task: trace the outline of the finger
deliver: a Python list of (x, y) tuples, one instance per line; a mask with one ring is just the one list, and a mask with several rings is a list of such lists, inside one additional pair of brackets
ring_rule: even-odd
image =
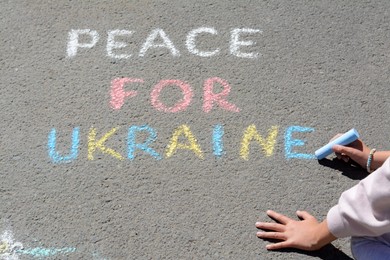
[(275, 244), (270, 244), (266, 245), (266, 249), (269, 250), (276, 250), (280, 249), (287, 248), (291, 247), (290, 243), (286, 241), (281, 241), (283, 242), (273, 243)]
[(261, 229), (273, 231), (281, 232), (285, 231), (285, 226), (281, 224), (275, 223), (261, 222), (257, 222), (256, 225), (256, 227)]
[(339, 155), (341, 156), (343, 148), (343, 146), (339, 145), (333, 145), (332, 148), (333, 152), (334, 152)]
[(316, 218), (307, 212), (305, 211), (297, 211), (296, 213), (298, 217), (305, 220), (310, 219), (314, 219)]
[(339, 153), (343, 155), (345, 155), (349, 157), (355, 157), (359, 156), (359, 151), (356, 149), (351, 147), (339, 145), (334, 145), (332, 148), (335, 153)]
[(349, 156), (345, 155), (341, 155), (341, 158), (339, 159), (341, 159), (345, 162), (349, 162), (350, 158)]
[(339, 153), (335, 152), (337, 159), (341, 160), (343, 155)]
[(264, 239), (270, 239), (281, 240), (285, 240), (287, 239), (283, 232), (272, 232), (260, 231), (256, 233), (257, 237)]
[(271, 210), (268, 210), (267, 213), (267, 215), (277, 221), (282, 224), (285, 224), (292, 220), (293, 219), (288, 218), (288, 217)]
[(349, 162), (350, 158), (350, 157), (344, 154), (343, 154), (336, 152), (335, 152), (337, 159), (342, 160), (345, 162)]

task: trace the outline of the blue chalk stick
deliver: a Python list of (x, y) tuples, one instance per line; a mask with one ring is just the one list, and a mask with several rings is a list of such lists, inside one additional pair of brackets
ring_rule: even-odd
[(358, 133), (355, 129), (352, 129), (347, 132), (341, 136), (330, 142), (324, 146), (319, 149), (315, 151), (315, 155), (318, 160), (320, 160), (331, 154), (333, 152), (332, 147), (335, 145), (347, 145), (351, 143), (359, 138), (359, 134)]

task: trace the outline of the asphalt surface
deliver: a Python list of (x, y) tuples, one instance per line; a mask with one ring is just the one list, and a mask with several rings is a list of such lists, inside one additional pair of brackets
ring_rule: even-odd
[[(390, 148), (390, 76), (390, 1), (370, 1), (61, 1), (2, 1), (0, 6), (1, 121), (0, 174), (1, 257), (11, 259), (341, 259), (351, 259), (348, 238), (338, 240), (318, 252), (309, 253), (293, 250), (271, 252), (264, 249), (267, 242), (256, 238), (255, 221), (267, 220), (266, 209), (273, 209), (294, 217), (296, 209), (307, 210), (322, 221), (343, 192), (365, 176), (362, 170), (340, 163), (331, 156), (320, 163), (314, 159), (304, 159), (338, 133), (356, 128), (365, 142), (378, 150)], [(125, 78), (138, 82), (128, 83), (112, 92), (113, 80)], [(244, 140), (251, 133), (262, 137), (263, 146), (253, 140), (246, 146)], [(131, 91), (138, 91), (135, 97), (123, 97)], [(208, 86), (213, 87), (212, 93), (205, 91)]]

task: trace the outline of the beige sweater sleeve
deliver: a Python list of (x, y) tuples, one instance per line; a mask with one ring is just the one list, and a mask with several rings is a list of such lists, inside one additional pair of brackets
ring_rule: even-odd
[(337, 237), (358, 236), (377, 236), (390, 232), (390, 158), (388, 158), (382, 166), (350, 189), (342, 193), (340, 198), (338, 204), (331, 208), (327, 215), (327, 220), (329, 229), (333, 235)]

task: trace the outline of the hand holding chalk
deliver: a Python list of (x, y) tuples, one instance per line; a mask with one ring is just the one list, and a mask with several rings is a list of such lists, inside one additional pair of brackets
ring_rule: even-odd
[(355, 129), (351, 129), (351, 130), (347, 132), (339, 137), (333, 140), (324, 146), (319, 149), (315, 151), (315, 155), (318, 160), (320, 160), (331, 154), (333, 152), (332, 147), (335, 145), (347, 145), (351, 143), (359, 138), (359, 134), (358, 133)]

